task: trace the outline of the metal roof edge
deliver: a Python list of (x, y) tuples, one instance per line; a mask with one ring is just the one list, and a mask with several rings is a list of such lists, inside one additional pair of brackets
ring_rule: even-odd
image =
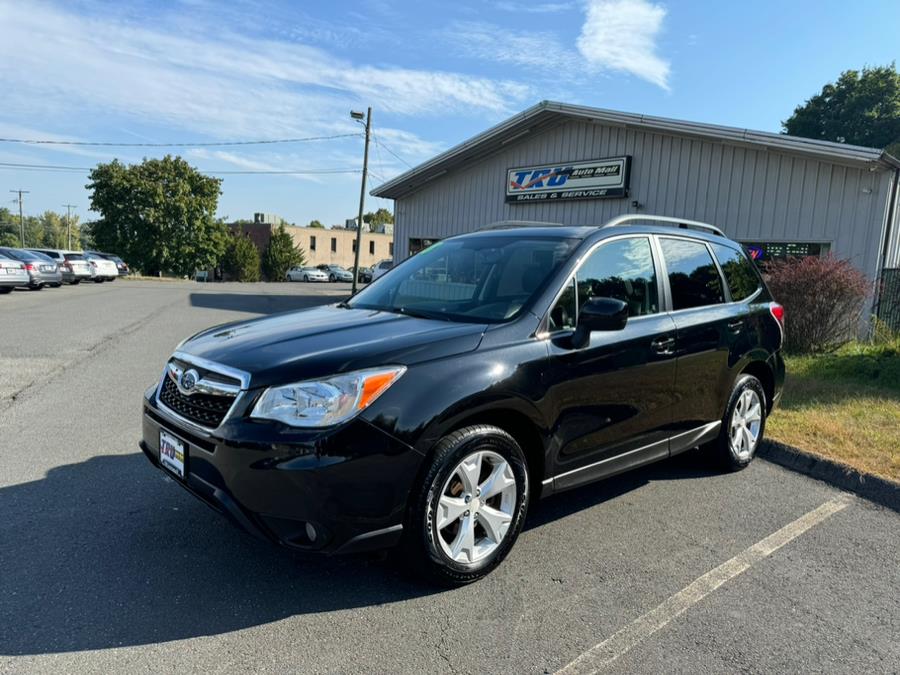
[[(563, 117), (581, 118), (615, 125), (698, 137), (719, 139), (726, 142), (747, 143), (795, 153), (848, 161), (876, 163), (900, 169), (900, 160), (880, 149), (767, 132), (660, 117), (543, 100), (521, 112), (458, 144), (371, 190), (370, 195), (388, 198), (397, 198), (416, 190), (434, 177), (424, 175), (440, 166), (439, 172), (445, 173), (452, 168), (452, 162), (463, 153), (490, 141), (543, 113), (555, 113)], [(417, 177), (422, 179), (411, 184)]]

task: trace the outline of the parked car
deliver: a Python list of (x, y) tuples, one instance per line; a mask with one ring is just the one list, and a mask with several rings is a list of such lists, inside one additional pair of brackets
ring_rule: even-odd
[(350, 271), (338, 265), (326, 264), (317, 265), (317, 267), (326, 274), (330, 282), (353, 282), (353, 276)]
[(55, 262), (45, 256), (23, 249), (0, 247), (0, 254), (22, 262), (28, 274), (29, 279), (25, 286), (32, 290), (40, 290), (45, 286), (60, 286), (62, 282), (62, 275)]
[[(343, 303), (205, 329), (181, 344), (144, 400), (142, 449), (150, 461), (238, 525), (260, 537), (295, 549), (344, 552), (401, 544), (402, 556), (414, 567), (452, 584), (473, 581), (493, 570), (511, 550), (532, 501), (704, 445), (710, 459), (734, 471), (750, 464), (763, 436), (767, 416), (780, 397), (784, 379), (783, 342), (784, 314), (741, 246), (710, 225), (652, 216), (617, 217), (602, 227), (509, 226), (453, 237), (408, 259)], [(429, 281), (437, 270), (446, 280)]]
[(94, 253), (115, 263), (118, 271), (118, 276), (127, 276), (130, 274), (130, 270), (127, 264), (122, 259), (122, 258), (114, 254), (99, 252), (88, 252), (90, 253)]
[(365, 283), (370, 283), (372, 280), (372, 274), (373, 270), (369, 267), (360, 267), (358, 271), (358, 282)]
[(286, 276), (288, 281), (319, 282), (328, 282), (329, 278), (328, 274), (319, 268), (313, 267), (294, 267), (287, 272)]
[(0, 252), (0, 294), (5, 294), (9, 293), (16, 287), (24, 287), (28, 285), (30, 280), (29, 275), (25, 268), (25, 264), (20, 261), (4, 255)]
[(382, 260), (374, 266), (371, 280), (374, 281), (385, 274), (387, 272), (393, 267), (393, 260)]
[(29, 251), (47, 256), (56, 264), (61, 274), (62, 282), (72, 285), (76, 285), (85, 279), (90, 279), (92, 275), (90, 266), (83, 258), (80, 254), (73, 254), (78, 256), (78, 259), (67, 259), (65, 255), (72, 253), (63, 250), (51, 249), (28, 249)]
[(86, 258), (83, 252), (71, 251), (62, 250), (61, 252), (64, 258), (71, 268), (75, 277), (75, 283), (82, 281), (93, 280), (96, 276), (96, 270)]
[(92, 278), (95, 283), (102, 283), (105, 281), (114, 281), (119, 275), (119, 271), (116, 263), (94, 252), (85, 251), (83, 255), (86, 261), (90, 264), (94, 274)]

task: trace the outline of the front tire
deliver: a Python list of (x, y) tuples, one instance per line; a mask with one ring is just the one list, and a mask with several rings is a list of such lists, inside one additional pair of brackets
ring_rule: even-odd
[(304, 275), (303, 280), (303, 282), (307, 283), (309, 282), (309, 278), (308, 275)]
[(329, 281), (332, 283), (336, 282), (336, 278), (334, 274), (330, 274), (329, 277)]
[(752, 461), (763, 438), (766, 420), (766, 397), (764, 389), (760, 381), (752, 375), (746, 374), (740, 376), (736, 382), (728, 403), (718, 438), (710, 444), (710, 449), (725, 468), (734, 471), (743, 469)]
[(409, 562), (431, 579), (445, 584), (462, 585), (482, 578), (498, 566), (510, 551), (522, 528), (529, 503), (530, 489), (526, 462), (523, 451), (513, 437), (495, 426), (478, 425), (458, 430), (444, 437), (439, 443), (409, 512), (405, 552)]

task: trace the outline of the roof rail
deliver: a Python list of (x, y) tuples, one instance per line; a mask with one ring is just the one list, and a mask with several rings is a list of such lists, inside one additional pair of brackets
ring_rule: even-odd
[(683, 229), (691, 228), (705, 230), (722, 237), (726, 236), (723, 230), (713, 225), (697, 221), (683, 219), (665, 216), (637, 214), (626, 214), (614, 218), (600, 227), (605, 228), (621, 226), (627, 223), (638, 221), (648, 221), (672, 224)]
[(504, 220), (483, 225), (477, 228), (478, 231), (504, 229), (516, 227), (558, 227), (563, 226), (563, 223), (555, 222), (534, 221), (514, 220)]

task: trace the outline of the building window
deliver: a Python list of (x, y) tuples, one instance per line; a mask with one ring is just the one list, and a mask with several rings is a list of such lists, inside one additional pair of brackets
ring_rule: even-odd
[(760, 263), (778, 259), (795, 258), (801, 258), (815, 256), (819, 257), (827, 254), (830, 250), (830, 243), (797, 242), (746, 242), (741, 242), (752, 259), (756, 262)]
[(390, 242), (389, 245), (389, 254), (392, 258), (393, 257), (394, 251), (394, 246), (393, 242)]
[(375, 252), (375, 242), (376, 241), (372, 240), (369, 243), (369, 254), (374, 256)]
[(352, 253), (356, 253), (357, 247), (357, 243), (355, 239), (351, 240), (352, 247), (351, 245), (351, 247)]
[[(409, 238), (409, 255), (412, 256), (424, 250), (440, 240), (441, 239), (429, 239)], [(391, 255), (393, 255), (393, 245), (391, 245)]]
[(332, 236), (331, 241), (331, 252), (337, 252), (337, 238)]
[(315, 252), (316, 248), (316, 236), (312, 235), (311, 237), (310, 235), (310, 250)]

